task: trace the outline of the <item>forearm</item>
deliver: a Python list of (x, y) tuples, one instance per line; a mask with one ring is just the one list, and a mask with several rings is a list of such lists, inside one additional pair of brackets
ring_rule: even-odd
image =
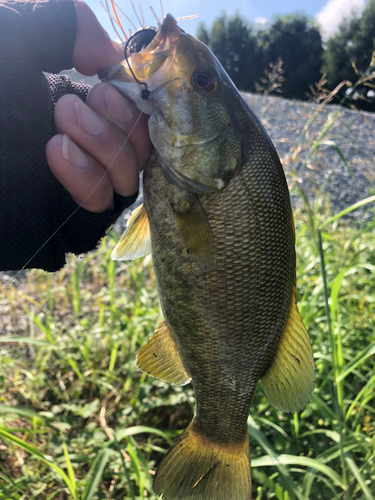
[[(53, 73), (72, 67), (72, 57), (77, 27), (74, 1), (70, 0), (55, 0), (15, 1), (0, 2), (0, 41), (1, 47), (7, 47), (6, 52), (11, 53), (17, 50), (17, 38), (27, 43), (27, 49), (33, 52), (33, 59), (39, 70)], [(1, 57), (3, 60), (6, 54), (3, 53)]]

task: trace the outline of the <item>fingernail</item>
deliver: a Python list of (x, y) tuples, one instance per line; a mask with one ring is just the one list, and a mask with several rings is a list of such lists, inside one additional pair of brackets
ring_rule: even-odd
[(62, 138), (62, 155), (66, 160), (77, 168), (82, 169), (86, 168), (88, 164), (88, 159), (87, 157), (75, 143), (70, 140), (67, 135), (64, 134)]
[(112, 119), (118, 122), (123, 123), (128, 121), (132, 118), (133, 114), (133, 110), (131, 105), (112, 87), (108, 87), (105, 93), (105, 98), (108, 112)]
[(86, 133), (93, 136), (99, 135), (104, 132), (105, 127), (104, 123), (100, 117), (93, 111), (81, 101), (77, 101), (74, 105), (77, 114), (79, 127)]

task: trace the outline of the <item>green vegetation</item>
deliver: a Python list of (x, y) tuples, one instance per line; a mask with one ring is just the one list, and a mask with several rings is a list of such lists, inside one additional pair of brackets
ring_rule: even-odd
[[(270, 23), (263, 26), (252, 25), (239, 15), (229, 18), (224, 14), (217, 18), (209, 31), (202, 22), (197, 30), (197, 37), (209, 46), (217, 56), (236, 85), (240, 90), (254, 92), (258, 89), (270, 67), (282, 60), (283, 78), (282, 83), (270, 91), (282, 93), (283, 97), (305, 100), (311, 97), (310, 87), (320, 80), (323, 73), (327, 77), (329, 89), (333, 90), (342, 81), (354, 82), (363, 75), (370, 64), (375, 47), (375, 0), (368, 0), (361, 16), (356, 15), (344, 20), (336, 33), (323, 45), (319, 29), (312, 19), (302, 14), (291, 14), (277, 17)], [(370, 111), (375, 111), (375, 96), (373, 83), (363, 80), (354, 92), (349, 93), (346, 103)], [(347, 87), (343, 86), (337, 95), (340, 99), (344, 97)]]
[[(112, 262), (109, 255), (115, 240), (109, 236), (96, 252), (82, 260), (71, 258), (66, 268), (56, 275), (33, 271), (18, 288), (9, 288), (2, 297), (2, 304), (9, 304), (12, 312), (23, 310), (30, 321), (23, 337), (0, 338), (0, 436), (0, 499), (94, 499), (154, 498), (151, 491), (152, 471), (170, 443), (189, 422), (193, 411), (193, 394), (191, 388), (174, 387), (139, 373), (134, 365), (134, 357), (160, 319), (154, 279), (149, 259), (129, 264)], [(296, 215), (299, 301), (301, 311), (312, 340), (316, 360), (317, 382), (312, 401), (302, 413), (293, 415), (278, 412), (268, 404), (259, 386), (249, 417), (254, 498), (303, 499), (375, 499), (375, 374), (375, 242), (373, 236), (374, 222), (358, 230), (338, 220), (322, 228), (325, 269), (328, 287), (328, 307), (327, 311), (318, 249), (305, 215), (300, 212)]]
[(284, 79), (285, 80), (282, 86), (282, 92), (283, 96), (302, 100), (306, 99), (306, 94), (309, 90), (309, 85), (313, 84), (319, 80), (320, 76), (321, 60), (323, 52), (321, 36), (318, 28), (314, 26), (311, 20), (305, 16), (296, 14), (278, 17), (267, 29), (261, 31), (257, 37), (261, 50), (262, 63), (261, 65), (264, 73), (269, 63), (275, 63), (279, 58), (283, 61)]
[[(370, 64), (372, 54), (375, 50), (375, 0), (369, 0), (366, 5), (362, 14), (360, 17), (355, 16), (346, 20), (341, 24), (337, 33), (327, 41), (327, 46), (323, 58), (323, 65), (322, 70), (327, 76), (329, 85), (333, 87), (337, 86), (342, 80), (356, 81), (359, 74), (363, 74)], [(375, 99), (370, 102), (366, 101), (367, 92), (375, 88), (373, 84), (366, 82), (357, 89), (357, 98), (361, 100), (362, 108), (375, 112)]]
[(275, 64), (279, 59), (283, 61), (284, 82), (282, 86), (282, 93), (284, 97), (306, 99), (309, 87), (320, 79), (323, 49), (321, 36), (319, 30), (308, 17), (300, 14), (278, 16), (271, 25), (267, 25), (260, 30), (248, 23), (238, 15), (228, 19), (225, 14), (215, 20), (210, 32), (206, 28), (202, 22), (198, 28), (197, 37), (209, 46), (218, 58), (238, 88), (241, 90), (254, 92), (257, 88), (257, 83), (261, 81), (270, 64)]
[(198, 29), (197, 38), (210, 47), (225, 69), (229, 76), (240, 90), (256, 91), (255, 83), (262, 77), (262, 71), (261, 60), (256, 35), (251, 27), (238, 15), (228, 19), (225, 15), (218, 18), (214, 23), (209, 34), (203, 23), (201, 23)]

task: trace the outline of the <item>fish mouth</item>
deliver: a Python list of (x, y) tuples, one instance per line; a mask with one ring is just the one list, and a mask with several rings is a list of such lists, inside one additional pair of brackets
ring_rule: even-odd
[[(178, 27), (175, 18), (171, 14), (167, 14), (164, 19), (162, 24), (157, 32), (155, 36), (140, 52), (143, 52), (143, 54), (161, 52), (168, 50), (176, 45), (179, 39), (181, 33), (185, 33), (182, 29)], [(135, 37), (137, 33), (141, 33), (145, 30), (141, 30), (132, 35)], [(131, 39), (127, 42), (129, 43)]]
[(177, 26), (177, 22), (171, 14), (167, 14), (164, 19), (159, 29), (149, 27), (138, 30), (129, 38), (125, 44), (124, 49), (125, 59), (120, 63), (108, 69), (99, 71), (98, 76), (102, 81), (110, 83), (118, 82), (125, 83), (140, 83), (146, 80), (151, 90), (157, 88), (161, 82), (165, 83), (165, 71), (159, 72), (164, 74), (164, 79), (162, 75), (157, 75), (159, 69), (165, 66), (165, 62), (170, 58), (171, 62), (176, 51), (181, 34), (186, 32)]

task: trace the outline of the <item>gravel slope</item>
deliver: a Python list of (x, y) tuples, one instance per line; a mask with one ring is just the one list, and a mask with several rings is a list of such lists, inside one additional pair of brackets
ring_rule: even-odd
[[(337, 146), (346, 160), (346, 165), (335, 148), (324, 144), (317, 149), (301, 179), (308, 190), (316, 186), (322, 188), (326, 181), (323, 198), (331, 200), (331, 209), (336, 212), (368, 196), (375, 187), (375, 114), (348, 109), (334, 105), (329, 105), (320, 111), (311, 127), (311, 132), (308, 143), (306, 141), (298, 157), (305, 158), (308, 152), (309, 145), (313, 144), (330, 115), (334, 113), (340, 113), (340, 117), (329, 130), (323, 141), (333, 141)], [(283, 163), (287, 174), (299, 167), (302, 163), (298, 162), (293, 164), (284, 161), (289, 153), (290, 149), (297, 141), (309, 117), (315, 110), (319, 110), (319, 106), (315, 104), (294, 101), (277, 97), (268, 97), (264, 99), (258, 95), (244, 93), (245, 99), (261, 119), (273, 142)]]

